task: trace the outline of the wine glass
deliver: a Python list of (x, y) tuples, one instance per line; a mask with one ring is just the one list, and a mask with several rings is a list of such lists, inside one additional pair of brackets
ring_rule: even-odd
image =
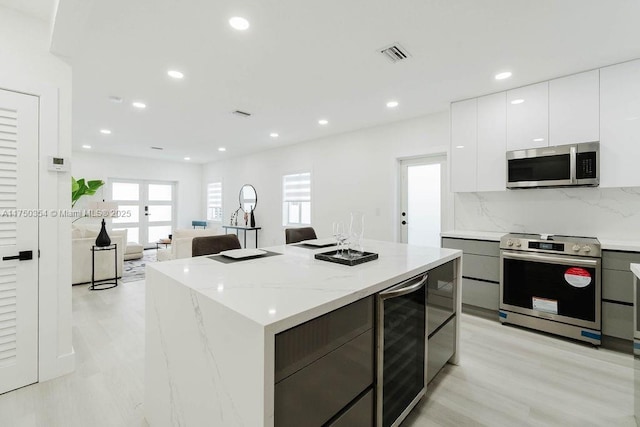
[(342, 254), (342, 251), (341, 247), (343, 243), (347, 238), (345, 226), (344, 222), (337, 221), (339, 222), (333, 222), (333, 236), (336, 238), (338, 247), (337, 254)]
[(363, 235), (364, 229), (364, 216), (362, 212), (355, 211), (357, 212), (351, 212), (351, 217), (349, 234), (352, 238), (350, 247), (353, 247), (354, 252), (358, 254), (363, 253), (362, 242)]

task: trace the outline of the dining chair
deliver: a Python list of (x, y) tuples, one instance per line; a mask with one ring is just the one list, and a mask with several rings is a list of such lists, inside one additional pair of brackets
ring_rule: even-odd
[(222, 251), (236, 249), (240, 249), (241, 245), (238, 237), (234, 234), (223, 234), (225, 235), (204, 236), (192, 238), (192, 257), (207, 255), (217, 254)]
[(316, 239), (317, 237), (315, 232), (312, 227), (301, 227), (299, 228), (291, 228), (285, 229), (285, 236), (286, 244), (295, 243), (306, 240)]

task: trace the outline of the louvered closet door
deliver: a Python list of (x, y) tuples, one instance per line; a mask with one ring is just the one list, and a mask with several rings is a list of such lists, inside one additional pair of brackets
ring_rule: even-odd
[[(38, 201), (38, 97), (0, 90), (0, 394), (36, 382), (38, 378), (38, 261), (37, 255), (38, 221), (37, 215)], [(18, 255), (20, 251), (33, 251), (33, 259), (24, 261), (2, 259)]]

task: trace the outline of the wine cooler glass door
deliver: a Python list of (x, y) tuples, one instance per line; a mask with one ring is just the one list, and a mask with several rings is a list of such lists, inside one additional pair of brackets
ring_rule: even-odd
[(426, 305), (426, 275), (421, 275), (379, 294), (378, 317), (379, 324), (378, 349), (378, 380), (377, 384), (378, 402), (377, 425), (384, 427), (399, 425), (413, 407), (425, 393)]

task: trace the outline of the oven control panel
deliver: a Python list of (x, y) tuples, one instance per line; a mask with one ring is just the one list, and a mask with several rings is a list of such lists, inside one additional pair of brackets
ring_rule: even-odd
[(594, 238), (590, 238), (563, 236), (550, 236), (543, 239), (540, 235), (530, 234), (511, 234), (503, 237), (500, 245), (501, 249), (517, 250), (522, 251), (541, 252), (596, 257), (600, 257), (600, 244), (598, 240)]
[(530, 241), (528, 244), (528, 248), (531, 249), (547, 250), (549, 251), (564, 252), (565, 248), (565, 243), (544, 242), (534, 241)]

